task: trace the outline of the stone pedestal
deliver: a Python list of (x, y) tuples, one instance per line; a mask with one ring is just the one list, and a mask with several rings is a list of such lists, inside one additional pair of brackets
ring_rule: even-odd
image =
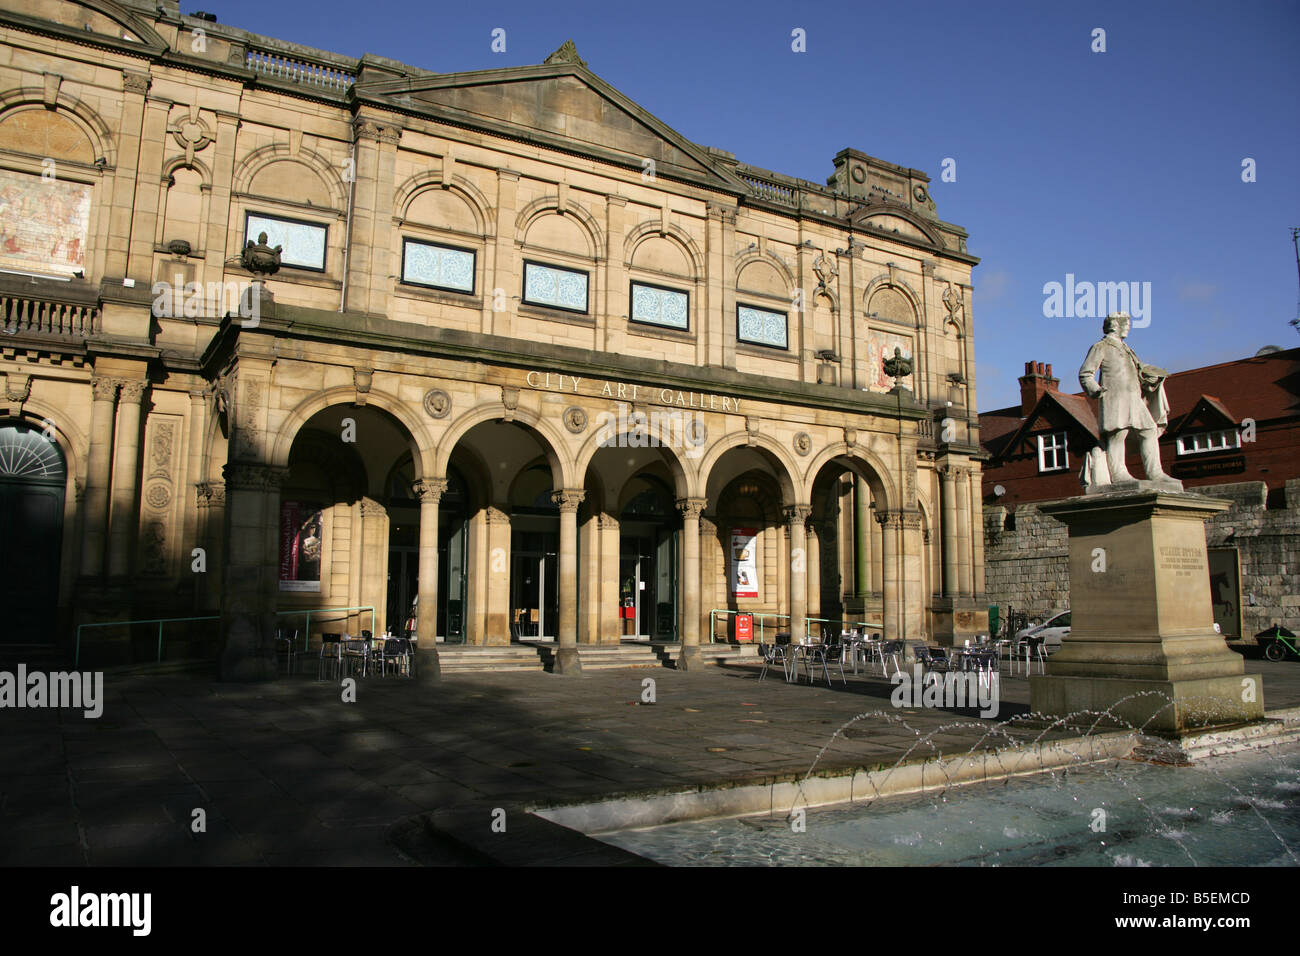
[(1048, 659), (1045, 675), (1031, 677), (1031, 709), (1058, 717), (1085, 710), (1104, 711), (1154, 734), (1176, 736), (1194, 730), (1263, 718), (1262, 684), (1258, 675), (1244, 676), (1244, 662), (1214, 629), (1203, 520), (1230, 507), (1229, 501), (1180, 492), (1141, 490), (1088, 495), (1039, 505), (1039, 510), (1068, 526), (1072, 628), (1058, 652)]

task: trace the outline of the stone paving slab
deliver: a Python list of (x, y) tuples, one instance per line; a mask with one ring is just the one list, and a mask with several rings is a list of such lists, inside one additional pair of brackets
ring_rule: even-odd
[[(93, 721), (75, 711), (0, 710), (0, 865), (403, 865), (412, 862), (457, 864), (536, 859), (603, 865), (630, 864), (527, 814), (529, 808), (640, 793), (720, 786), (864, 766), (888, 767), (910, 752), (915, 759), (1006, 746), (1006, 739), (1031, 740), (1043, 731), (1014, 725), (1004, 735), (972, 712), (892, 708), (886, 680), (850, 674), (847, 684), (788, 685), (778, 676), (758, 681), (758, 665), (729, 666), (699, 672), (604, 670), (571, 677), (535, 672), (461, 673), (428, 686), (395, 679), (361, 681), (356, 703), (342, 703), (337, 684), (300, 677), (261, 685), (228, 685), (193, 676), (106, 676), (105, 714)], [(1268, 710), (1300, 705), (1300, 664), (1246, 661), (1247, 672), (1262, 673)], [(1027, 711), (1029, 688), (1024, 678), (1003, 678), (1003, 719)], [(405, 856), (391, 844), (391, 834), (423, 818), (436, 821)], [(483, 826), (497, 807), (507, 813), (509, 839)], [(452, 833), (470, 819), (476, 830), (444, 846), (427, 833)], [(641, 704), (642, 680), (655, 678), (657, 703)], [(207, 832), (191, 832), (194, 809), (207, 812)], [(1045, 739), (1067, 739), (1073, 732), (1058, 728)]]

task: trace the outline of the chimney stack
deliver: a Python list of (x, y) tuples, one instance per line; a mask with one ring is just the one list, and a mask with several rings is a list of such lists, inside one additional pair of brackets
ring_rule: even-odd
[(1040, 362), (1025, 362), (1025, 375), (1020, 378), (1022, 416), (1028, 416), (1046, 391), (1058, 391), (1059, 380), (1053, 377), (1051, 364), (1044, 365)]

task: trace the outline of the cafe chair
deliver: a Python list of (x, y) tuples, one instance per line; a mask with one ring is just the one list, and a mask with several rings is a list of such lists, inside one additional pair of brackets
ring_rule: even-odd
[(343, 660), (342, 656), (343, 650), (342, 635), (335, 633), (323, 633), (320, 645), (317, 680), (323, 680), (326, 670), (332, 670), (334, 679), (340, 677), (342, 672)]

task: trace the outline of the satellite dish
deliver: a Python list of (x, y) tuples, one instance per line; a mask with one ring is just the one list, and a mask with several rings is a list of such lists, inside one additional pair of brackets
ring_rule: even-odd
[(1005, 493), (1005, 487), (999, 484), (994, 486), (993, 492), (996, 497), (1002, 497)]
[(1258, 350), (1255, 354), (1255, 357), (1263, 356), (1283, 351), (1280, 346), (1274, 345), (1266, 345)]

